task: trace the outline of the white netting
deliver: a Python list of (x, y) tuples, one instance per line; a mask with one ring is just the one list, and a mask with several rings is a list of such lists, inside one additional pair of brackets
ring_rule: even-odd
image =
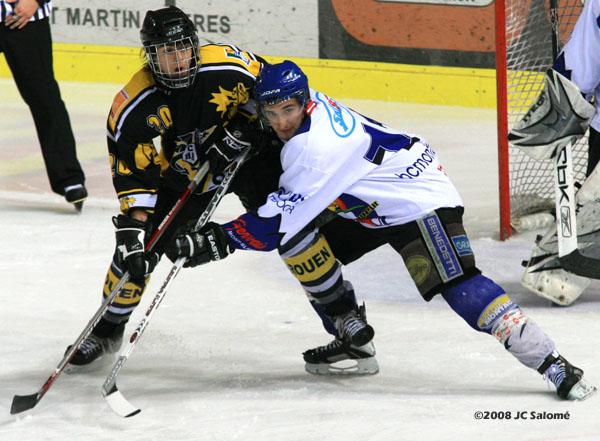
[[(550, 0), (506, 0), (507, 85), (508, 125), (510, 129), (527, 111), (538, 96), (543, 87), (544, 73), (553, 64), (552, 35), (550, 16)], [(524, 154), (518, 149), (509, 147), (509, 162), (511, 209), (511, 220), (524, 215), (554, 208), (553, 161), (535, 161)], [(561, 47), (568, 39), (582, 8), (582, 0), (557, 0), (558, 31)], [(587, 164), (587, 136), (573, 147), (573, 162), (576, 180), (582, 182)]]

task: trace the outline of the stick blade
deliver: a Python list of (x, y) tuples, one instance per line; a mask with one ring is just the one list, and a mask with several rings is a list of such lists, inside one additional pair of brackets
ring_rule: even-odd
[(37, 405), (38, 401), (38, 395), (39, 394), (35, 393), (30, 395), (14, 395), (12, 403), (10, 412), (11, 416), (33, 408)]
[(118, 389), (115, 384), (109, 393), (105, 395), (106, 402), (113, 411), (121, 417), (126, 418), (134, 416), (141, 412), (141, 409), (131, 404), (123, 395)]

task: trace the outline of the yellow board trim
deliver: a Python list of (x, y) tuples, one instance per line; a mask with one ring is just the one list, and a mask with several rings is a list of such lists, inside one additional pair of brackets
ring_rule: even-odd
[[(406, 102), (440, 105), (451, 105), (471, 107), (496, 108), (496, 99), (495, 70), (468, 68), (427, 66), (372, 62), (312, 59), (288, 57), (299, 64), (308, 75), (312, 87), (334, 97)], [(143, 63), (139, 48), (93, 45), (54, 43), (54, 64), (57, 79), (67, 81), (100, 82), (126, 84), (134, 73), (139, 70)], [(3, 56), (0, 56), (0, 77), (10, 77), (11, 75)], [(265, 57), (271, 62), (281, 62), (285, 57)]]

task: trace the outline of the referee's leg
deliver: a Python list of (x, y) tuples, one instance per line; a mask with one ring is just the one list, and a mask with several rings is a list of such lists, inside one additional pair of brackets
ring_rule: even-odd
[(22, 30), (3, 30), (3, 47), (7, 61), (21, 95), (30, 108), (36, 128), (52, 190), (59, 194), (64, 195), (66, 187), (84, 183), (84, 174), (76, 155), (75, 141), (66, 107), (61, 97), (59, 87), (54, 77), (51, 32), (48, 18), (28, 23)]

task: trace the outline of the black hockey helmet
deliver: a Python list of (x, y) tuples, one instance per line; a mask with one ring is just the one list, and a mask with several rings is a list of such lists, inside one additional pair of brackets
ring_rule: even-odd
[(149, 66), (156, 81), (168, 88), (184, 88), (191, 85), (199, 67), (198, 52), (199, 41), (196, 28), (187, 15), (180, 9), (174, 6), (151, 11), (146, 13), (140, 33), (141, 39)]

